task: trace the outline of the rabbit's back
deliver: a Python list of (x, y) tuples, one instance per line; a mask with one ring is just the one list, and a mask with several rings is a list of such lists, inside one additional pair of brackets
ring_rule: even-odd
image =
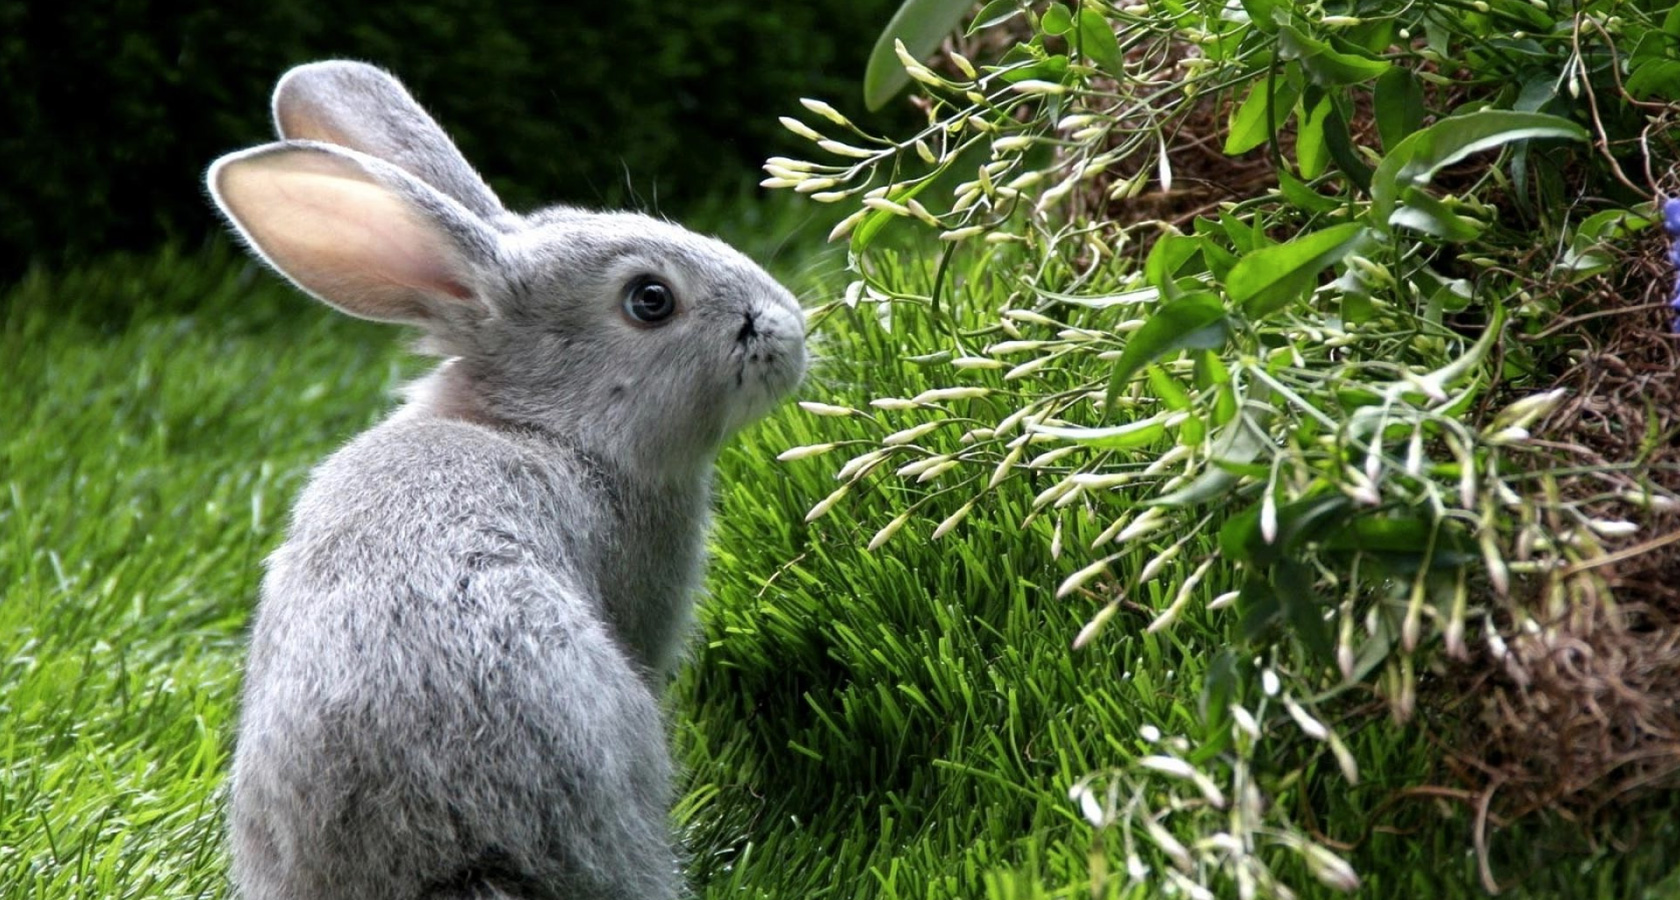
[(613, 533), (625, 514), (623, 488), (565, 449), (458, 421), (398, 418), (358, 438), (318, 469), (297, 505), (289, 541), (271, 558), (253, 636), (231, 791), (237, 879), (246, 899), (495, 896), (592, 898), (673, 896), (675, 872), (664, 824), (670, 773), (657, 703), (648, 677), (604, 613), (599, 535)]
[(436, 123), (391, 75), (360, 62), (326, 61), (290, 69), (274, 90), (277, 141), (220, 157), (205, 175), (213, 200), (254, 254), (308, 293), (352, 316), (418, 327), (426, 351), (447, 358), (394, 417), (349, 444), (317, 470), (297, 504), (288, 542), (271, 558), (254, 627), (231, 789), (234, 873), (246, 900), (460, 900), (472, 897), (671, 900), (678, 883), (667, 828), (669, 762), (655, 692), (680, 655), (701, 570), (712, 462), (724, 441), (796, 387), (804, 370), (804, 317), (795, 298), (756, 264), (727, 245), (646, 216), (571, 210), (522, 216), (509, 212)]

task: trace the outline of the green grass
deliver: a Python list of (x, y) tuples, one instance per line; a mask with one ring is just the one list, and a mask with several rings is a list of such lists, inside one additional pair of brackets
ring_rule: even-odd
[[(280, 538), (289, 501), (312, 463), (384, 413), (398, 384), (421, 369), (393, 331), (331, 314), (221, 247), (118, 260), (24, 282), (5, 294), (0, 399), (0, 898), (225, 896), (220, 808), (247, 620), (265, 556)], [(669, 696), (675, 741), (687, 769), (676, 814), (700, 897), (969, 898), (1089, 897), (1093, 857), (1123, 873), (1121, 836), (1089, 827), (1066, 792), (1077, 779), (1151, 752), (1138, 733), (1147, 724), (1198, 743), (1214, 738), (1197, 709), (1207, 665), (1237, 632), (1231, 615), (1193, 609), (1174, 629), (1148, 636), (1143, 613), (1122, 613), (1095, 644), (1075, 653), (1068, 643), (1097, 605), (1078, 596), (1054, 600), (1054, 586), (1079, 563), (1051, 557), (1049, 520), (1019, 528), (1026, 511), (999, 500), (935, 543), (928, 526), (967, 497), (953, 494), (873, 553), (862, 548), (895, 510), (896, 479), (877, 480), (807, 526), (803, 514), (832, 489), (841, 454), (779, 464), (772, 457), (792, 445), (875, 438), (903, 423), (897, 415), (815, 418), (790, 405), (734, 442), (721, 461), (714, 560), (694, 659)], [(1389, 803), (1396, 788), (1444, 779), (1424, 731), (1349, 719), (1347, 736), (1364, 778), (1350, 790), (1322, 757), (1295, 780), (1264, 786), (1295, 820), (1342, 840), (1383, 825), (1350, 854), (1371, 896), (1476, 896), (1467, 811), (1423, 799)], [(1495, 835), (1493, 865), (1505, 882), (1524, 875), (1532, 895), (1617, 897), (1660, 880), (1679, 841), (1667, 816), (1654, 818), (1638, 855), (1583, 854), (1569, 827), (1532, 826)], [(871, 396), (906, 396), (932, 385), (928, 371), (902, 360), (930, 336), (915, 315), (887, 334), (870, 315), (843, 313), (825, 322), (805, 398), (862, 407)], [(793, 209), (732, 199), (704, 215), (814, 296), (834, 289), (839, 260), (809, 252), (825, 227)], [(1308, 895), (1323, 892), (1299, 866), (1280, 857), (1279, 870)], [(1109, 881), (1109, 896), (1144, 896), (1121, 877)], [(1145, 604), (1163, 605), (1173, 590), (1167, 577)], [(1102, 525), (1074, 520), (1068, 542)]]

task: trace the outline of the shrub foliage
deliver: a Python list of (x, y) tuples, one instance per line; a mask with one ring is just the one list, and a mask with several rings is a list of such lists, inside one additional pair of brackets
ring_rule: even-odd
[[(1286, 0), (1027, 3), (997, 0), (969, 15), (965, 4), (909, 0), (894, 24), (918, 39), (969, 22), (934, 60), (885, 39), (870, 70), (872, 99), (886, 95), (881, 52), (914, 83), (923, 126), (901, 137), (875, 135), (818, 99), (784, 123), (825, 155), (769, 160), (766, 183), (855, 207), (831, 236), (847, 242), (855, 281), (834, 307), (874, 307), (886, 328), (908, 316), (936, 321), (947, 338), (916, 361), (944, 372), (944, 384), (913, 397), (880, 397), (872, 405), (902, 414), (902, 426), (873, 441), (839, 442), (854, 453), (812, 518), (868, 489), (902, 498), (868, 544), (874, 550), (906, 532), (938, 539), (972, 518), (1024, 507), (1018, 526), (1050, 520), (1054, 553), (1069, 562), (1055, 596), (1091, 605), (1080, 647), (1118, 616), (1143, 611), (1153, 633), (1196, 611), (1226, 609), (1233, 647), (1211, 665), (1202, 704), (1210, 736), (1076, 785), (1073, 794), (1094, 827), (1122, 826), (1131, 878), (1285, 894), (1278, 852), (1337, 888), (1358, 883), (1353, 871), (1256, 794), (1255, 761), (1288, 770), (1320, 748), (1354, 784), (1360, 767), (1315, 707), (1374, 689), (1401, 722), (1419, 711), (1420, 674), (1480, 668), (1523, 687), (1567, 645), (1597, 631), (1648, 632), (1644, 595), (1622, 616), (1604, 567), (1655, 546), (1615, 552), (1676, 509), (1674, 461), (1653, 466), (1648, 451), (1674, 441), (1674, 414), (1613, 409), (1643, 440), (1623, 459), (1575, 455), (1558, 408), (1578, 402), (1559, 376), (1605, 333), (1575, 317), (1586, 306), (1659, 344), (1670, 340), (1620, 278), (1676, 161), (1672, 101), (1680, 96), (1680, 12), (1641, 0), (1297, 3)], [(1646, 783), (1680, 766), (1661, 726), (1617, 723), (1594, 772), (1609, 774), (1642, 748), (1661, 757), (1628, 780)], [(1256, 752), (1261, 734), (1283, 728), (1306, 753)], [(1581, 789), (1533, 782), (1517, 806)], [(1465, 794), (1484, 808), (1512, 768)], [(1158, 865), (1132, 864), (1136, 836)]]
[(50, 262), (108, 248), (149, 249), (166, 236), (197, 239), (212, 226), (199, 175), (215, 155), (271, 138), (266, 102), (276, 78), (290, 65), (335, 56), (364, 59), (394, 70), (445, 123), (513, 209), (559, 200), (591, 204), (663, 204), (698, 198), (774, 151), (783, 134), (757, 110), (778, 108), (802, 93), (832, 91), (858, 78), (868, 42), (888, 8), (882, 0), (857, 3), (683, 4), (643, 0), (609, 4), (474, 3), (334, 4), (312, 0), (210, 5), (0, 0), (0, 169), (8, 173), (0, 194), (0, 278), (8, 278), (31, 258)]

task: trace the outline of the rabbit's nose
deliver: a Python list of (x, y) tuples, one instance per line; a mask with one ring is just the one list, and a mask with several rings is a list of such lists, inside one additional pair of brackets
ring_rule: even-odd
[(748, 311), (743, 314), (743, 323), (737, 333), (737, 342), (743, 342), (759, 334), (756, 318), (753, 312)]

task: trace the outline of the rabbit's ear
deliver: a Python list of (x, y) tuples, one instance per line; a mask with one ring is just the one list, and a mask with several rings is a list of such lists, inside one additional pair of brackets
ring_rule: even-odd
[(294, 67), (281, 78), (275, 90), (272, 110), (280, 139), (318, 141), (346, 147), (396, 165), (455, 200), (488, 222), (506, 211), (497, 197), (439, 126), (392, 75), (371, 65), (348, 61), (326, 61)]
[(341, 147), (305, 142), (282, 142), (224, 156), (211, 166), (206, 179), (216, 203), (254, 250), (277, 270), (315, 297), (357, 317), (437, 327), (482, 315), (488, 309), (481, 289), (496, 260), (497, 236), (491, 228), (459, 204), (393, 166)]

